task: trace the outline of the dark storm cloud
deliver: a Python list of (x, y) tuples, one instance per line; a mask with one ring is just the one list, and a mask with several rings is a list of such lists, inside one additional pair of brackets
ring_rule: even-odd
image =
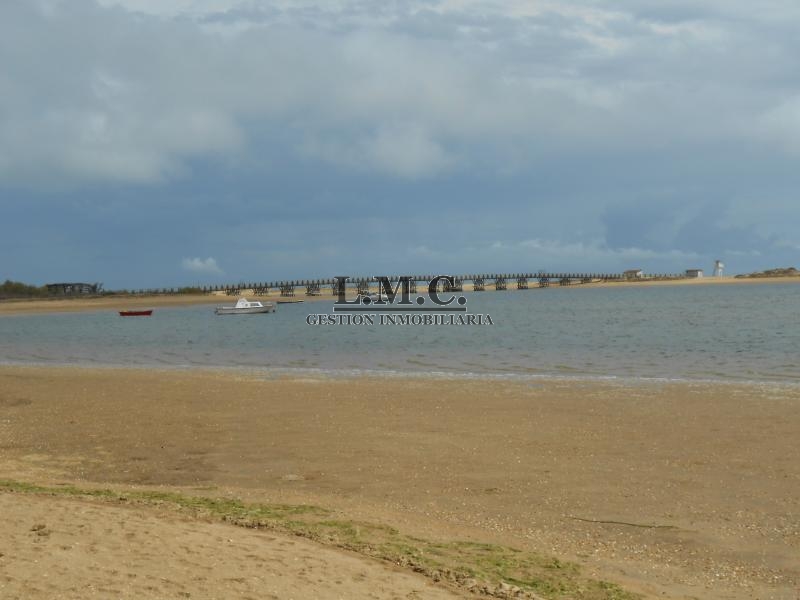
[[(107, 0), (102, 1), (11, 0), (0, 5), (0, 203), (5, 272), (19, 278), (48, 279), (79, 270), (118, 286), (161, 285), (200, 278), (316, 275), (342, 264), (353, 270), (523, 269), (543, 263), (571, 268), (623, 268), (627, 265), (673, 270), (732, 254), (734, 271), (791, 261), (798, 246), (797, 161), (800, 156), (800, 41), (793, 32), (800, 10), (791, 2), (746, 3), (713, 1), (652, 6), (631, 2), (416, 2), (396, 3)], [(130, 266), (135, 253), (147, 266)]]

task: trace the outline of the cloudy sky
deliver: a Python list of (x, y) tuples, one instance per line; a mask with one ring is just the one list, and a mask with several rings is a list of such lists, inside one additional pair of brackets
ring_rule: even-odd
[(118, 288), (417, 271), (619, 270), (636, 266), (652, 272), (677, 272), (689, 267), (712, 268), (714, 258), (723, 258), (733, 273), (800, 263), (800, 5), (794, 0), (616, 1), (448, 0), (421, 2), (201, 0), (1, 0), (0, 23), (0, 277), (39, 283), (57, 280), (103, 281), (107, 288)]

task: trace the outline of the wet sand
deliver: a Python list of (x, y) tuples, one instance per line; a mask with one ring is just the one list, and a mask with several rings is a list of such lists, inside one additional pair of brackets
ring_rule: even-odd
[[(796, 457), (800, 428), (800, 389), (770, 385), (548, 381), (526, 383), (409, 379), (261, 379), (243, 373), (23, 367), (1, 367), (0, 376), (0, 478), (40, 483), (178, 490), (194, 494), (232, 495), (253, 502), (285, 502), (324, 506), (348, 518), (391, 525), (411, 535), (437, 539), (492, 542), (548, 554), (580, 564), (587, 575), (611, 581), (651, 598), (796, 598), (800, 577), (800, 468)], [(0, 493), (4, 508), (30, 527), (55, 502), (47, 527), (70, 536), (81, 501), (48, 498), (36, 500)], [(26, 571), (18, 565), (9, 572), (7, 556), (0, 558), (7, 584), (20, 591)], [(3, 525), (15, 541), (13, 551), (35, 557), (35, 546), (22, 550), (27, 532)], [(168, 562), (180, 551), (154, 544), (149, 550)], [(157, 559), (140, 563), (139, 575), (158, 577)], [(205, 569), (201, 558), (178, 577), (184, 583)], [(167, 518), (163, 535), (180, 538), (181, 523)], [(158, 530), (161, 516), (141, 513), (142, 527)], [(108, 586), (120, 585), (122, 569), (104, 571)], [(371, 563), (371, 575), (384, 582), (386, 565)], [(219, 536), (217, 525), (187, 546)], [(116, 513), (108, 513), (108, 523), (121, 520)]]

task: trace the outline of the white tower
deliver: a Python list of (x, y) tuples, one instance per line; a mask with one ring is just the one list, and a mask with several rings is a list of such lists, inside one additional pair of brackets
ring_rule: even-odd
[(715, 263), (714, 273), (714, 277), (722, 277), (723, 274), (724, 264), (721, 260), (716, 260)]

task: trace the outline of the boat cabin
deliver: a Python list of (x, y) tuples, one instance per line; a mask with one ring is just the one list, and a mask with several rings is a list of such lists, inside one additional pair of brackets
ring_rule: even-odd
[(249, 301), (245, 298), (241, 298), (235, 303), (235, 308), (239, 309), (240, 308), (259, 308), (264, 306), (260, 301)]

